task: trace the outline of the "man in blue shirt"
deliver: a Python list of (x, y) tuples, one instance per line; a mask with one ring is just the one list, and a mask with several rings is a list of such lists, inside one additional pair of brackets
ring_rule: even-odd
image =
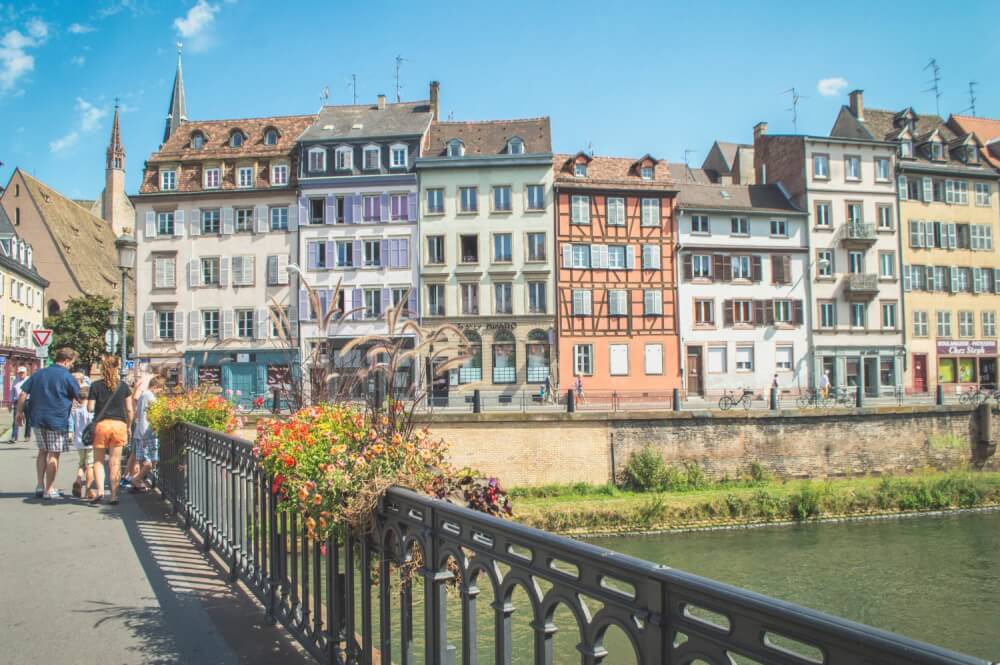
[(21, 387), (16, 409), (16, 422), (21, 425), (25, 424), (24, 406), (27, 394), (31, 396), (31, 423), (34, 427), (38, 455), (36, 461), (37, 482), (35, 495), (45, 499), (56, 499), (62, 495), (54, 487), (61, 453), (69, 450), (70, 438), (68, 434), (70, 413), (73, 401), (80, 398), (80, 386), (69, 371), (79, 355), (72, 349), (64, 346), (55, 352), (53, 365), (31, 375)]

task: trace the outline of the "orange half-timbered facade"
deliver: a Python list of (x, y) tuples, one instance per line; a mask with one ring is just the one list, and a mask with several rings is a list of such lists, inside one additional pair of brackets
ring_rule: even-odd
[(578, 376), (585, 391), (665, 392), (681, 386), (676, 305), (674, 199), (677, 192), (666, 163), (647, 155), (639, 159), (590, 156), (582, 152), (575, 155), (558, 155), (554, 157), (555, 227), (559, 266), (557, 276), (557, 309), (559, 381), (563, 390), (575, 385)]

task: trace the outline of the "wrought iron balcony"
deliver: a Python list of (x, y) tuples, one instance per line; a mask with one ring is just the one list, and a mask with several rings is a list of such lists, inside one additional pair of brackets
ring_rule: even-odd
[(879, 292), (878, 274), (865, 274), (855, 273), (846, 275), (844, 281), (846, 294), (850, 296), (875, 297)]
[(849, 223), (842, 228), (841, 237), (842, 244), (846, 247), (868, 247), (874, 244), (877, 238), (875, 223)]

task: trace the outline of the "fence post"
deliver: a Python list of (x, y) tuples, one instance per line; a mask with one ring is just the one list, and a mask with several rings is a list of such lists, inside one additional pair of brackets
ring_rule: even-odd
[(267, 504), (267, 546), (270, 552), (268, 574), (269, 578), (266, 607), (267, 622), (271, 625), (276, 625), (277, 588), (280, 574), (278, 557), (279, 547), (279, 535), (277, 531), (277, 520), (275, 503), (277, 498), (271, 487), (270, 479), (264, 477), (264, 491), (270, 492)]
[(769, 404), (770, 410), (774, 411), (778, 410), (778, 388), (772, 386), (770, 390), (770, 397)]
[(856, 388), (856, 407), (861, 409), (864, 405), (863, 392), (863, 387), (859, 384)]
[(572, 388), (567, 391), (567, 412), (572, 413), (576, 411), (575, 394)]
[(202, 453), (203, 465), (203, 490), (202, 518), (204, 523), (203, 538), (203, 551), (208, 552), (211, 550), (211, 534), (215, 525), (212, 519), (210, 488), (210, 471), (209, 448), (207, 439), (205, 439)]
[(678, 388), (673, 388), (672, 395), (672, 411), (681, 411), (680, 396), (680, 392)]
[(230, 494), (229, 498), (230, 512), (230, 526), (227, 530), (231, 538), (230, 546), (232, 551), (230, 562), (229, 581), (234, 583), (238, 578), (238, 561), (241, 549), (242, 538), (238, 532), (237, 513), (237, 455), (236, 440), (231, 438), (230, 443), (228, 470), (230, 481)]
[(938, 383), (936, 387), (936, 405), (940, 406), (944, 404), (944, 393), (942, 384)]
[(479, 389), (475, 389), (473, 395), (473, 413), (481, 413), (482, 409), (481, 398), (481, 394)]

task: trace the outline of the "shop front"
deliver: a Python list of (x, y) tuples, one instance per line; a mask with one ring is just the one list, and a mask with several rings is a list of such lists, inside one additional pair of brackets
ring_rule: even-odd
[(189, 351), (184, 354), (184, 383), (191, 388), (205, 388), (218, 392), (242, 407), (251, 408), (256, 398), (263, 398), (268, 405), (273, 396), (272, 389), (276, 387), (288, 387), (291, 383), (291, 374), (295, 367), (297, 355), (293, 350), (276, 350), (250, 351)]
[(937, 340), (936, 347), (937, 354), (938, 382), (946, 386), (975, 385), (991, 388), (995, 388), (997, 384), (997, 340)]
[(0, 390), (0, 399), (6, 403), (10, 401), (11, 387), (16, 378), (17, 369), (25, 366), (28, 376), (41, 367), (39, 359), (35, 357), (34, 350), (7, 346), (0, 346), (0, 371), (2, 371), (3, 381), (2, 390)]
[(861, 385), (865, 395), (871, 397), (895, 394), (896, 389), (902, 387), (905, 352), (904, 347), (818, 347), (816, 351), (815, 375), (817, 379), (827, 372), (832, 386), (854, 390)]

